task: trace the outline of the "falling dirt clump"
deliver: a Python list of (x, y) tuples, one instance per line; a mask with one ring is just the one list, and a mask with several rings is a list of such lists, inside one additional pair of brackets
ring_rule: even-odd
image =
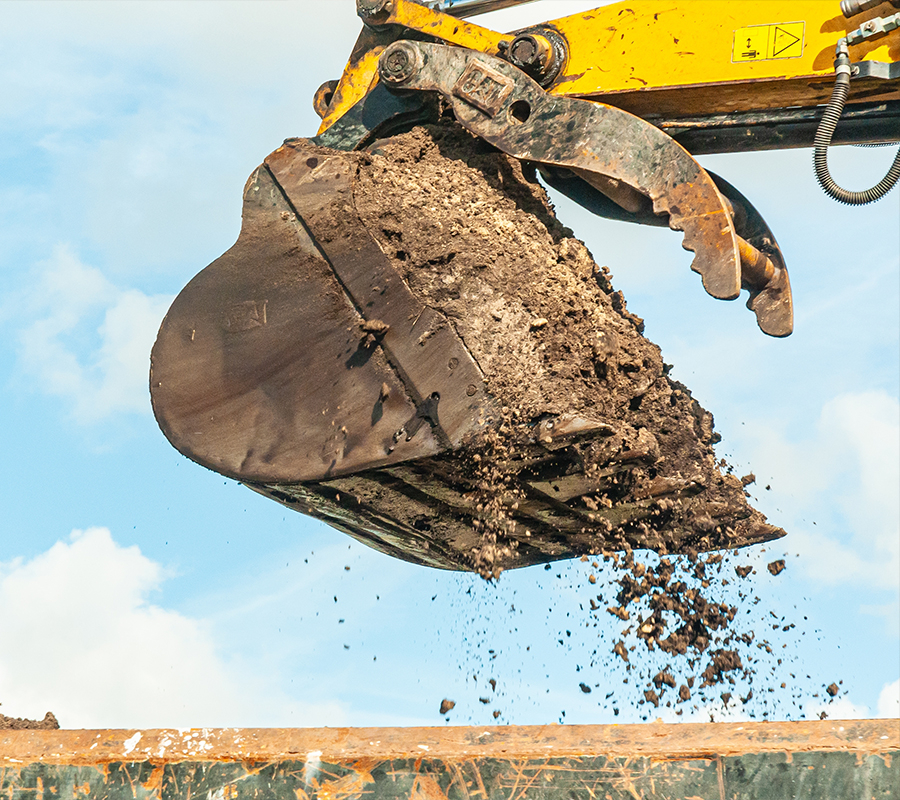
[(774, 576), (779, 575), (785, 568), (785, 559), (779, 559), (768, 564), (767, 568), (770, 573)]
[(48, 711), (42, 720), (34, 720), (11, 717), (0, 714), (0, 730), (57, 730), (60, 726), (54, 714)]
[[(560, 224), (534, 171), (446, 121), (378, 142), (360, 157), (354, 200), (360, 217), (415, 296), (453, 328), (481, 371), (491, 405), (484, 413), (484, 431), (458, 450), (412, 468), (392, 468), (390, 489), (417, 498), (409, 525), (428, 533), (431, 557), (448, 550), (464, 553), (464, 566), (490, 578), (506, 568), (581, 555), (645, 548), (661, 553), (738, 547), (784, 535), (748, 504), (743, 483), (715, 458), (713, 417), (671, 376), (658, 347), (643, 336), (643, 321), (628, 310), (607, 269), (596, 264), (585, 246)], [(666, 646), (680, 651), (705, 634), (695, 625), (671, 634)], [(705, 626), (726, 625), (724, 608), (703, 610)], [(661, 641), (661, 631), (652, 619), (641, 621), (646, 637)], [(404, 515), (403, 503), (393, 494), (392, 515)], [(700, 601), (684, 597), (677, 602), (696, 605)]]
[[(590, 593), (590, 615), (614, 614), (624, 629), (603, 646), (646, 703), (659, 707), (703, 698), (703, 688), (751, 678), (755, 662), (744, 654), (752, 646), (772, 656), (772, 646), (736, 625), (737, 605), (724, 589), (753, 570), (724, 561), (720, 553), (784, 536), (747, 502), (752, 472), (739, 479), (712, 448), (719, 440), (712, 417), (673, 376), (658, 347), (644, 336), (644, 321), (630, 311), (608, 272), (558, 219), (533, 167), (508, 157), (448, 119), (373, 143), (367, 150), (345, 156), (356, 161), (352, 192), (331, 210), (336, 232), (348, 210), (356, 214), (394, 269), (386, 281), (400, 280), (426, 314), (411, 314), (408, 326), (369, 319), (360, 324), (370, 355), (381, 347), (390, 362), (392, 341), (424, 345), (438, 336), (452, 335), (472, 361), (483, 385), (454, 383), (461, 363), (455, 355), (429, 367), (442, 374), (446, 392), (409, 396), (418, 413), (400, 432), (441, 441), (441, 421), (475, 408), (476, 432), (431, 456), (324, 481), (325, 520), (380, 549), (431, 566), (475, 571), (493, 581), (506, 569), (583, 556), (596, 557), (584, 583)], [(374, 408), (396, 398), (384, 384)], [(586, 699), (594, 681), (579, 684)], [(445, 699), (440, 710), (445, 715), (455, 704)], [(479, 693), (484, 707), (492, 697)]]
[(445, 698), (441, 701), (440, 708), (440, 714), (445, 715), (451, 711), (456, 705), (454, 701)]
[(742, 665), (740, 657), (735, 650), (719, 650), (712, 654), (712, 658), (709, 664), (702, 674), (703, 680), (703, 687), (717, 684), (721, 682), (724, 674), (730, 672), (741, 669)]

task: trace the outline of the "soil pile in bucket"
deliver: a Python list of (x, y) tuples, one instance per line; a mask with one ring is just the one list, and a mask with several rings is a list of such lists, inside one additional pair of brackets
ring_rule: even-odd
[(614, 289), (610, 275), (558, 219), (533, 171), (447, 121), (378, 142), (361, 156), (355, 201), (361, 217), (418, 299), (447, 317), (483, 372), (488, 390), (497, 403), (496, 414), (484, 434), (466, 450), (435, 459), (450, 478), (470, 491), (459, 494), (475, 512), (472, 566), (488, 578), (516, 561), (516, 552), (535, 547), (549, 559), (648, 548), (660, 554), (703, 552), (767, 541), (784, 535), (748, 504), (744, 485), (715, 458), (713, 416), (694, 400), (688, 388), (671, 378), (658, 347), (643, 336), (643, 321), (628, 311), (623, 294)]
[(55, 730), (60, 728), (59, 724), (54, 714), (47, 712), (42, 720), (33, 720), (6, 716), (0, 713), (0, 730)]

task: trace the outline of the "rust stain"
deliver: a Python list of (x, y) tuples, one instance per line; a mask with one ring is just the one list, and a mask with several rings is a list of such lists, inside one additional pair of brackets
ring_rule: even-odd
[(379, 759), (366, 757), (353, 762), (352, 769), (359, 774), (362, 779), (369, 783), (374, 782), (371, 772), (383, 761)]
[(419, 774), (414, 781), (410, 795), (410, 800), (448, 800), (447, 796), (441, 789), (439, 785), (434, 779), (427, 775), (423, 774)]
[[(711, 761), (717, 758), (762, 753), (838, 752), (884, 756), (900, 749), (900, 721), (894, 719), (879, 720), (727, 723), (662, 725), (576, 726), (528, 726), (491, 729), (492, 736), (478, 738), (485, 728), (273, 729), (210, 730), (205, 737), (209, 747), (188, 759), (199, 762), (267, 762), (297, 759), (297, 754), (320, 751), (322, 764), (359, 764), (366, 767), (372, 762), (423, 758), (421, 743), (430, 748), (425, 758), (473, 763), (474, 758), (502, 758), (524, 766), (530, 759), (529, 774), (522, 773), (523, 781), (550, 758), (601, 756), (608, 758), (651, 758), (658, 761)], [(0, 766), (17, 770), (22, 763), (65, 764), (95, 767), (105, 775), (109, 763), (122, 763), (122, 744), (134, 731), (6, 731), (0, 732)], [(185, 761), (185, 755), (161, 745), (167, 740), (181, 740), (178, 732), (170, 730), (143, 730), (139, 761), (150, 760), (156, 766)]]
[(363, 775), (354, 772), (336, 780), (319, 783), (313, 778), (313, 786), (316, 791), (317, 800), (354, 800), (362, 795), (367, 784), (373, 781), (367, 781)]
[(161, 794), (162, 782), (165, 771), (164, 766), (154, 766), (150, 776), (142, 785), (142, 788), (149, 793), (155, 794), (158, 796)]

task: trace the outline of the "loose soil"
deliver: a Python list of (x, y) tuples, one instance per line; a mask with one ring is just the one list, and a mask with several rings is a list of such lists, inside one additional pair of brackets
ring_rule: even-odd
[[(477, 513), (470, 565), (486, 578), (497, 578), (504, 567), (516, 565), (517, 550), (557, 538), (566, 541), (556, 557), (597, 554), (617, 568), (615, 602), (606, 609), (628, 625), (612, 649), (632, 671), (635, 645), (626, 646), (627, 637), (672, 659), (678, 682), (668, 667), (646, 682), (644, 702), (657, 706), (668, 688), (682, 704), (708, 687), (735, 683), (735, 675), (752, 676), (752, 659), (739, 655), (740, 647), (772, 650), (752, 632), (732, 631), (737, 607), (715, 600), (716, 588), (729, 582), (705, 573), (722, 570), (723, 556), (708, 551), (731, 550), (785, 535), (748, 504), (746, 488), (756, 477), (737, 478), (716, 456), (713, 418), (670, 373), (658, 347), (643, 335), (643, 321), (629, 311), (610, 274), (559, 221), (533, 170), (506, 156), (447, 121), (379, 142), (361, 158), (355, 200), (360, 216), (417, 298), (446, 316), (482, 370), (490, 395), (497, 400), (499, 419), (465, 451), (440, 459), (445, 473), (471, 489), (466, 498)], [(523, 518), (548, 518), (547, 509), (555, 510), (558, 530), (530, 529)], [(572, 424), (581, 435), (554, 439), (553, 426)], [(653, 567), (635, 560), (637, 548), (655, 551)], [(745, 578), (751, 567), (729, 566), (730, 574)], [(783, 561), (768, 566), (774, 576), (785, 566)]]
[(47, 712), (42, 720), (34, 720), (11, 717), (0, 714), (0, 730), (55, 730), (60, 728), (59, 724), (54, 714)]
[[(663, 554), (739, 547), (784, 535), (748, 504), (744, 483), (715, 458), (713, 416), (695, 401), (687, 387), (671, 378), (658, 347), (643, 336), (643, 321), (628, 311), (623, 294), (614, 289), (608, 269), (597, 265), (585, 246), (558, 219), (533, 171), (447, 121), (379, 142), (361, 160), (355, 201), (361, 217), (418, 299), (446, 317), (482, 370), (489, 393), (497, 402), (497, 417), (484, 435), (464, 452), (440, 459), (444, 474), (471, 490), (466, 500), (477, 513), (474, 526), (482, 535), (471, 551), (472, 567), (488, 577), (517, 564), (517, 550), (546, 547), (544, 560), (643, 547)], [(426, 522), (437, 537), (442, 521), (434, 517)], [(547, 547), (555, 539), (566, 547)]]

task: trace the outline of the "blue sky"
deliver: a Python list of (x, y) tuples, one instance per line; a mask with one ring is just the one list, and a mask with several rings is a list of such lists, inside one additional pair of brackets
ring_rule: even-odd
[[(315, 133), (311, 94), (322, 81), (339, 75), (359, 28), (351, 0), (256, 2), (13, 2), (0, 3), (0, 406), (7, 444), (0, 468), (4, 499), (0, 541), (0, 713), (35, 717), (53, 709), (66, 727), (402, 725), (444, 723), (437, 710), (443, 697), (456, 699), (453, 723), (514, 722), (619, 722), (639, 719), (646, 712), (624, 705), (618, 718), (580, 690), (599, 630), (584, 627), (587, 566), (578, 562), (505, 574), (495, 588), (475, 577), (426, 570), (389, 559), (185, 460), (169, 446), (152, 419), (146, 385), (150, 345), (171, 299), (192, 276), (231, 245), (239, 231), (241, 190), (249, 172), (286, 137)], [(760, 616), (773, 611), (804, 622), (805, 635), (783, 640), (813, 689), (842, 678), (845, 692), (829, 716), (898, 715), (900, 646), (900, 191), (862, 210), (838, 206), (819, 192), (807, 150), (702, 158), (751, 198), (776, 233), (788, 260), (795, 299), (796, 333), (784, 341), (763, 337), (742, 302), (718, 303), (705, 295), (675, 232), (601, 221), (557, 197), (559, 215), (610, 270), (676, 374), (715, 415), (723, 440), (718, 449), (740, 473), (755, 471), (757, 505), (790, 536), (756, 562), (787, 551), (788, 570), (776, 579), (761, 569), (754, 578)], [(835, 148), (831, 160), (836, 177), (853, 188), (878, 181), (893, 157), (888, 149)], [(547, 0), (482, 20), (505, 29), (591, 7), (587, 2)], [(601, 666), (590, 681), (619, 689), (621, 675)], [(782, 713), (816, 714), (819, 701), (810, 697)], [(499, 682), (491, 704), (479, 704), (491, 676)], [(599, 631), (611, 636), (618, 621), (609, 616)]]

